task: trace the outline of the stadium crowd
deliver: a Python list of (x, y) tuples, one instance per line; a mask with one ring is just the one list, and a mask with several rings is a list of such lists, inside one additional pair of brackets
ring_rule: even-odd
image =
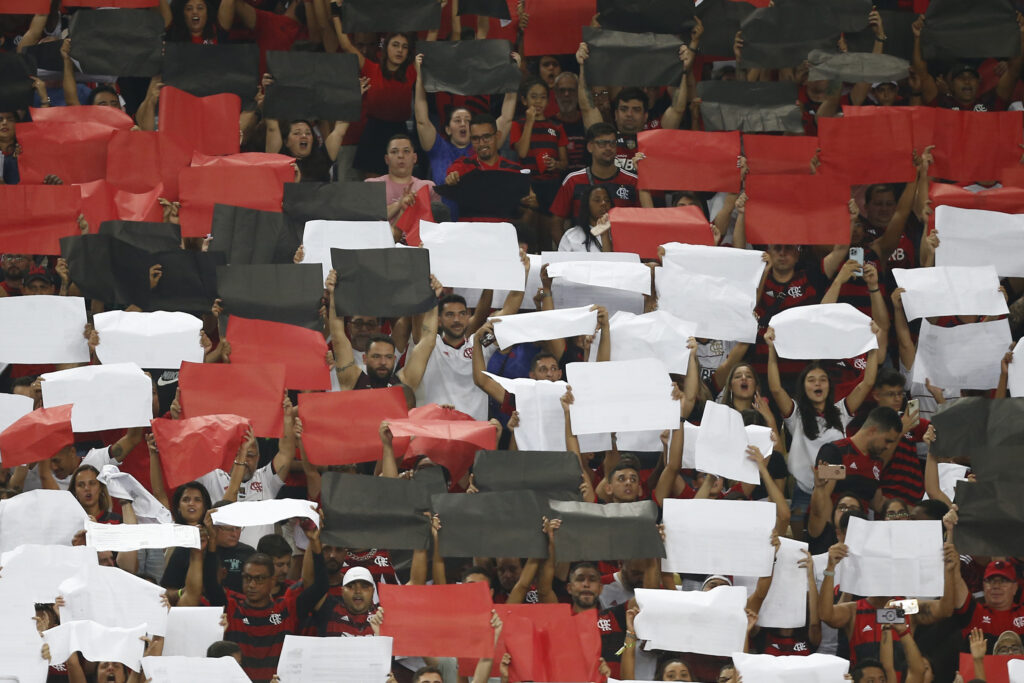
[[(440, 683), (566, 679), (547, 672), (586, 671), (571, 680), (949, 682), (1023, 680), (1024, 582), (1022, 485), (1014, 460), (1024, 451), (1020, 359), (1011, 351), (1024, 326), (1024, 177), (1021, 172), (1024, 20), (1010, 0), (698, 2), (674, 24), (682, 0), (476, 0), (146, 0), (83, 2), (0, 0), (0, 363), (0, 544), (0, 679), (27, 681), (239, 680), (202, 668), (197, 656), (235, 659), (250, 681), (320, 680)], [(821, 76), (819, 55), (785, 65), (751, 17), (838, 16), (856, 26), (830, 31), (827, 57), (861, 57), (868, 75), (904, 57), (898, 77)], [(300, 673), (281, 655), (292, 635), (323, 639), (392, 636), (386, 667)], [(448, 245), (439, 231), (459, 221), (481, 234), (514, 235), (518, 290), (472, 288), (494, 264), (463, 244), (454, 282), (434, 267)], [(134, 23), (84, 18), (127, 12), (159, 16), (166, 73), (92, 73), (82, 64), (101, 49), (136, 60)], [(133, 607), (111, 599), (125, 574), (159, 587), (162, 612), (216, 607), (220, 637), (138, 621)], [(344, 55), (359, 72), (337, 88), (360, 100), (359, 118), (286, 117), (334, 76), (327, 58)], [(433, 253), (429, 272), (342, 259), (314, 241), (345, 248), (421, 246)], [(478, 92), (493, 64), (446, 62), (433, 43), (495, 44), (515, 86)], [(148, 364), (149, 354), (176, 344), (151, 315), (188, 314), (191, 348), (174, 367)], [(609, 35), (630, 35), (624, 16), (659, 34), (612, 54), (636, 81), (604, 83)], [(958, 227), (951, 207), (1001, 261), (964, 262), (941, 240)], [(143, 398), (97, 373), (94, 385), (65, 373), (127, 362), (147, 379)], [(240, 89), (224, 75), (238, 65), (202, 60), (202, 51), (248, 44), (259, 47)], [(292, 227), (288, 196), (298, 186), (356, 188), (339, 204), (310, 202)], [(589, 364), (627, 367), (608, 396), (571, 382)], [(866, 338), (862, 347), (786, 354), (816, 338)], [(120, 528), (149, 524), (191, 528), (180, 544)], [(767, 439), (724, 453), (730, 419)], [(311, 230), (311, 222), (340, 220), (387, 243)], [(861, 138), (837, 125), (898, 120), (894, 134)], [(955, 159), (1014, 159), (989, 175), (971, 177)], [(934, 592), (863, 594), (843, 588), (844, 576), (854, 586), (933, 586)], [(738, 304), (750, 334), (708, 335)], [(259, 267), (242, 291), (225, 289), (229, 270)], [(784, 159), (755, 145), (789, 141), (806, 150)], [(774, 669), (748, 654), (819, 661)], [(311, 500), (305, 517), (291, 509), (234, 505)], [(736, 501), (761, 502), (746, 518), (720, 512)], [(651, 430), (646, 399), (675, 421)], [(618, 266), (639, 268), (639, 288), (615, 280)], [(857, 324), (823, 332), (838, 307)], [(662, 621), (668, 592), (691, 601)], [(174, 43), (193, 48), (170, 79)], [(165, 646), (192, 661), (164, 671)], [(751, 577), (720, 558), (749, 554)], [(842, 185), (841, 198), (815, 196), (825, 180)], [(101, 138), (100, 175), (83, 178), (89, 164)], [(284, 274), (314, 271), (316, 292)], [(822, 41), (782, 25), (790, 44)], [(781, 104), (762, 94), (780, 86), (797, 96)], [(660, 362), (652, 384), (632, 364)], [(60, 251), (27, 253), (29, 246), (59, 239)], [(663, 65), (674, 76), (653, 86), (648, 73)], [(1016, 52), (996, 54), (1009, 25)], [(284, 214), (276, 234), (253, 226)], [(591, 543), (592, 556), (575, 552), (575, 534)], [(914, 522), (919, 549), (898, 528)], [(800, 618), (779, 621), (780, 599)], [(222, 204), (252, 212), (225, 219)], [(585, 427), (599, 415), (611, 434)], [(714, 99), (718, 82), (738, 99)], [(288, 71), (281, 53), (304, 57)], [(32, 295), (42, 306), (10, 305)]]

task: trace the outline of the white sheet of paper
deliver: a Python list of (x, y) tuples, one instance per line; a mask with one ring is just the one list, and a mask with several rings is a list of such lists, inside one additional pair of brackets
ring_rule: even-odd
[(0, 555), (0, 584), (15, 586), (21, 595), (39, 603), (52, 603), (57, 596), (60, 583), (76, 574), (86, 565), (98, 565), (97, 554), (94, 549), (83, 546), (26, 544)]
[(548, 275), (555, 278), (563, 278), (573, 283), (597, 287), (604, 287), (643, 294), (651, 294), (651, 272), (649, 267), (643, 264), (622, 262), (567, 261), (559, 263), (553, 263), (548, 266)]
[(723, 404), (707, 401), (697, 439), (695, 456), (696, 467), (699, 471), (754, 485), (760, 484), (760, 474), (757, 464), (750, 460), (746, 452), (749, 442), (742, 416), (739, 412)]
[(768, 576), (772, 570), (774, 551), (770, 541), (776, 520), (775, 504), (768, 502), (691, 499), (669, 499), (664, 502), (663, 517), (666, 539), (666, 558), (662, 560), (662, 570), (668, 572), (707, 574), (717, 573), (748, 576)]
[(429, 249), (431, 273), (445, 286), (522, 291), (525, 285), (525, 271), (519, 256), (519, 244), (515, 227), (509, 223), (485, 223), (481, 222), (435, 223), (421, 220), (420, 233), (424, 246)]
[[(611, 316), (619, 311), (624, 311), (641, 314), (644, 308), (643, 294), (606, 287), (599, 287), (574, 283), (562, 279), (552, 284), (553, 301), (556, 308), (561, 309), (594, 304), (603, 305)], [(585, 261), (630, 263), (639, 264), (640, 260), (638, 254), (622, 252), (545, 252), (541, 254), (541, 264)], [(531, 294), (537, 290), (530, 290)]]
[(753, 655), (737, 651), (731, 655), (738, 672), (745, 683), (837, 683), (843, 680), (849, 669), (849, 660), (831, 655), (816, 653), (801, 657), (778, 657), (771, 655)]
[(1024, 683), (1024, 660), (1016, 659), (1007, 661), (1007, 669), (1009, 681), (1011, 683)]
[(641, 430), (639, 431), (621, 431), (616, 433), (618, 447), (621, 451), (638, 452), (660, 452), (664, 449), (661, 440), (661, 435), (664, 430)]
[(207, 649), (212, 643), (223, 640), (224, 628), (220, 624), (221, 617), (224, 613), (224, 608), (219, 606), (213, 607), (197, 606), (195, 607), (172, 607), (168, 613), (167, 630), (163, 651), (163, 656), (205, 657)]
[(147, 679), (154, 683), (180, 683), (184, 681), (215, 681), (219, 683), (252, 683), (234, 657), (211, 658), (203, 657), (168, 656), (143, 656), (142, 665)]
[(967, 467), (953, 463), (937, 463), (938, 467), (939, 481), (939, 485), (941, 490), (951, 501), (955, 499), (955, 491), (956, 483), (960, 481), (966, 481)]
[(161, 603), (160, 597), (165, 593), (163, 588), (126, 572), (117, 567), (95, 566), (87, 565), (74, 576), (61, 583), (58, 590), (68, 603), (62, 610), (62, 618), (74, 620), (92, 620), (107, 626), (145, 626), (145, 632), (154, 635), (166, 635), (167, 610)]
[(48, 675), (48, 662), (41, 657), (42, 641), (36, 628), (34, 602), (18, 589), (17, 585), (5, 586), (4, 582), (0, 580), (0, 602), (3, 606), (3, 619), (0, 619), (0, 681), (7, 683), (46, 683)]
[(941, 520), (908, 520), (874, 521), (851, 518), (846, 537), (849, 554), (844, 560), (843, 589), (851, 594), (891, 596), (896, 595), (928, 598), (942, 595), (944, 574)]
[(750, 249), (726, 249), (702, 245), (693, 245), (674, 242), (661, 245), (665, 250), (664, 263), (680, 267), (687, 272), (725, 278), (736, 283), (737, 287), (750, 292), (753, 297), (760, 284), (761, 277), (765, 269), (764, 252)]
[(517, 343), (533, 341), (543, 341), (581, 335), (593, 334), (597, 326), (597, 311), (588, 306), (584, 306), (576, 308), (549, 310), (494, 317), (494, 334), (501, 349), (506, 349)]
[[(527, 254), (531, 265), (527, 276), (525, 293), (520, 310), (534, 310), (537, 308), (532, 298), (541, 287), (540, 273), (541, 267), (541, 256), (537, 254)], [(468, 308), (475, 308), (484, 290), (480, 288), (472, 288), (455, 287), (452, 292), (462, 296), (466, 299)], [(493, 290), (491, 308), (498, 309), (503, 306), (510, 291), (506, 290)]]
[(1003, 213), (993, 211), (966, 209), (948, 206), (938, 206), (935, 213), (937, 230), (940, 237), (940, 244), (936, 251), (936, 266), (978, 266), (993, 265), (1001, 277), (1013, 276), (1018, 277), (1024, 276), (1024, 215)]
[(516, 397), (516, 410), (519, 414), (520, 422), (515, 431), (517, 447), (521, 450), (556, 451), (565, 450), (564, 415), (560, 400), (565, 391), (566, 384), (563, 380), (555, 382), (525, 378), (508, 379), (489, 373), (485, 373)]
[(687, 421), (683, 423), (684, 433), (684, 447), (682, 459), (682, 467), (686, 469), (696, 469), (696, 446), (700, 431), (700, 427)]
[(286, 635), (277, 670), (282, 683), (334, 683), (339, 680), (348, 683), (379, 683), (387, 679), (391, 664), (392, 637), (373, 636), (357, 638), (324, 638)]
[(1018, 340), (1014, 348), (1014, 359), (1010, 364), (1008, 370), (1008, 392), (1011, 397), (1020, 397), (1024, 396), (1024, 348)]
[(0, 298), (0, 361), (7, 363), (43, 364), (50, 363), (76, 363), (89, 361), (88, 343), (83, 335), (86, 323), (85, 299), (77, 297), (37, 295), (33, 296), (10, 296)]
[(746, 589), (735, 586), (720, 586), (709, 591), (676, 591), (636, 589), (634, 593), (640, 610), (634, 621), (638, 639), (648, 641), (647, 649), (655, 649), (725, 656), (742, 649), (746, 628), (745, 606), (747, 598)]
[(133, 363), (142, 368), (161, 369), (178, 369), (183, 361), (192, 362), (203, 362), (204, 350), (200, 343), (201, 319), (188, 313), (162, 311), (146, 312), (109, 311), (94, 315), (94, 325), (101, 341), (95, 350), (102, 364)]
[(293, 498), (238, 502), (214, 509), (212, 515), (213, 523), (231, 526), (245, 527), (265, 525), (271, 525), (279, 521), (289, 519), (293, 517), (301, 517), (311, 520), (319, 527), (320, 520), (316, 508), (316, 503), (306, 500), (294, 499)]
[(127, 552), (141, 549), (178, 547), (201, 548), (199, 527), (174, 524), (121, 524), (113, 525), (96, 523), (89, 521), (86, 525), (86, 544), (100, 552), (104, 551)]
[(999, 278), (993, 265), (971, 267), (961, 266), (949, 266), (907, 269), (893, 268), (892, 273), (898, 285), (907, 290), (902, 295), (901, 300), (908, 319), (949, 315), (1000, 315), (1008, 313), (1007, 303), (999, 288)]
[(637, 315), (623, 311), (614, 314), (608, 322), (611, 336), (611, 360), (630, 360), (642, 358), (655, 358), (661, 361), (671, 373), (685, 374), (689, 364), (689, 351), (686, 346), (687, 340), (696, 335), (697, 325), (690, 321), (684, 321), (664, 310), (657, 310), (641, 315)]
[(121, 471), (116, 465), (109, 464), (103, 466), (98, 479), (107, 486), (108, 492), (111, 498), (123, 500), (131, 500), (133, 509), (139, 522), (143, 524), (158, 523), (169, 524), (173, 522), (173, 517), (168, 509), (139, 482), (130, 474)]
[(306, 222), (302, 239), (303, 253), (302, 263), (322, 263), (324, 280), (332, 269), (331, 248), (346, 249), (366, 249), (391, 248), (396, 246), (389, 221), (352, 221), (312, 220)]
[(659, 309), (667, 311), (679, 318), (696, 324), (698, 335), (705, 338), (753, 343), (756, 339), (757, 321), (754, 315), (754, 292), (738, 288), (733, 280), (691, 272), (675, 266), (664, 266), (656, 269), (656, 284)]
[(4, 553), (26, 544), (65, 545), (70, 546), (73, 536), (85, 527), (88, 516), (72, 494), (62, 490), (37, 489), (20, 494), (10, 499), (0, 501), (0, 553)]
[(758, 613), (758, 626), (769, 628), (798, 628), (806, 625), (808, 583), (807, 570), (797, 565), (805, 557), (803, 551), (807, 550), (809, 544), (784, 537), (780, 537), (781, 546), (777, 554), (772, 581), (769, 591)]
[[(19, 419), (32, 411), (34, 406), (33, 398), (19, 394), (0, 394), (0, 432), (2, 432)], [(0, 462), (2, 462), (2, 452), (0, 452)]]
[(679, 403), (671, 398), (672, 384), (665, 366), (656, 359), (627, 360), (596, 363), (577, 362), (568, 364), (566, 371), (568, 384), (573, 387), (574, 402), (570, 408), (573, 434), (588, 434), (609, 432), (674, 429), (679, 425)]
[(871, 318), (847, 303), (835, 303), (793, 307), (773, 316), (768, 323), (776, 332), (775, 346), (779, 357), (789, 359), (840, 359), (853, 358), (878, 347), (876, 336), (871, 330)]
[(84, 658), (94, 662), (109, 661), (119, 661), (132, 670), (139, 671), (145, 644), (141, 639), (147, 633), (144, 625), (133, 627), (111, 627), (89, 620), (72, 620), (43, 632), (43, 640), (50, 648), (51, 662), (64, 662), (73, 652), (79, 652)]
[(924, 318), (921, 323), (917, 352), (912, 371), (912, 381), (924, 384), (927, 378), (935, 386), (948, 390), (969, 389), (985, 390), (995, 388), (998, 384), (1001, 360), (1009, 348), (1012, 341), (1008, 319), (959, 325), (947, 328), (932, 325)]
[(148, 427), (153, 418), (152, 405), (152, 383), (139, 366), (133, 363), (117, 363), (119, 364), (83, 366), (42, 375), (42, 395), (44, 407), (72, 404), (72, 427), (75, 432), (89, 432), (120, 428)]

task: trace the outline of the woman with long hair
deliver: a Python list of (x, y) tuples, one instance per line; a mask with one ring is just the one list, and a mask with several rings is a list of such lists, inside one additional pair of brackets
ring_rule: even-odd
[(586, 185), (581, 195), (577, 225), (570, 228), (563, 234), (558, 245), (558, 251), (579, 252), (612, 252), (610, 231), (606, 229), (596, 238), (591, 230), (603, 221), (614, 204), (611, 194), (605, 185)]

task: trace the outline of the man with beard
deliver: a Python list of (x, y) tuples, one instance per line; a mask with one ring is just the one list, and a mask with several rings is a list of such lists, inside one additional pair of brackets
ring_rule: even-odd
[(3, 281), (0, 281), (0, 296), (16, 296), (22, 294), (23, 281), (32, 264), (31, 256), (23, 254), (4, 254), (0, 260), (0, 266), (3, 272)]
[[(395, 374), (397, 351), (394, 340), (387, 335), (374, 334), (368, 335), (362, 359), (366, 371), (361, 371), (355, 360), (354, 344), (346, 334), (344, 321), (335, 314), (334, 292), (337, 281), (337, 272), (331, 269), (325, 283), (329, 298), (328, 310), (332, 349), (335, 357), (336, 373), (341, 390), (379, 388), (405, 384), (414, 389), (418, 386), (424, 375), (424, 369), (434, 347), (437, 322), (437, 308), (432, 307), (423, 317), (421, 334), (418, 341), (409, 353), (405, 366)], [(436, 294), (440, 294), (442, 287), (433, 276), (430, 283)], [(364, 319), (364, 315), (353, 317)]]
[(560, 72), (553, 80), (551, 85), (557, 107), (552, 116), (564, 129), (568, 140), (567, 151), (570, 171), (583, 168), (586, 164), (586, 129), (583, 123), (578, 101), (578, 76), (571, 72)]
[(880, 485), (882, 468), (885, 464), (882, 458), (900, 439), (904, 431), (902, 420), (897, 412), (889, 407), (879, 406), (870, 412), (862, 428), (851, 437), (823, 445), (818, 451), (816, 464), (845, 465), (846, 479), (832, 480), (828, 484), (834, 504), (842, 494), (851, 494), (857, 497), (863, 507), (870, 505), (878, 513), (884, 501)]
[[(374, 586), (373, 577), (368, 569), (361, 567), (352, 567), (345, 572), (339, 592), (333, 587), (314, 613), (314, 622), (318, 636), (353, 637), (375, 635), (370, 619), (378, 608), (374, 601)], [(339, 567), (336, 548), (332, 554), (333, 560), (327, 556), (327, 547), (325, 553), (329, 575), (334, 567)]]

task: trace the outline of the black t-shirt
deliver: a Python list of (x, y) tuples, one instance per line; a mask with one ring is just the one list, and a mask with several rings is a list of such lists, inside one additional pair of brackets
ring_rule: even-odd
[[(221, 564), (227, 571), (227, 575), (222, 583), (225, 588), (239, 592), (241, 591), (241, 581), (242, 567), (246, 559), (251, 555), (255, 553), (255, 549), (245, 544), (240, 543), (236, 546), (231, 548), (218, 548), (217, 555)], [(173, 551), (169, 559), (163, 575), (160, 580), (159, 585), (165, 588), (180, 588), (184, 587), (190, 560), (190, 548), (177, 547)]]
[(837, 501), (839, 497), (845, 494), (851, 494), (858, 498), (865, 509), (869, 506), (878, 488), (881, 476), (882, 461), (872, 458), (858, 449), (850, 438), (825, 444), (819, 449), (815, 464), (824, 463), (835, 465), (845, 465), (847, 478), (837, 481), (833, 494), (833, 502)]
[(364, 370), (360, 375), (355, 384), (353, 389), (364, 389), (385, 388), (393, 386), (401, 386), (402, 383), (394, 373), (384, 380), (369, 376)]

